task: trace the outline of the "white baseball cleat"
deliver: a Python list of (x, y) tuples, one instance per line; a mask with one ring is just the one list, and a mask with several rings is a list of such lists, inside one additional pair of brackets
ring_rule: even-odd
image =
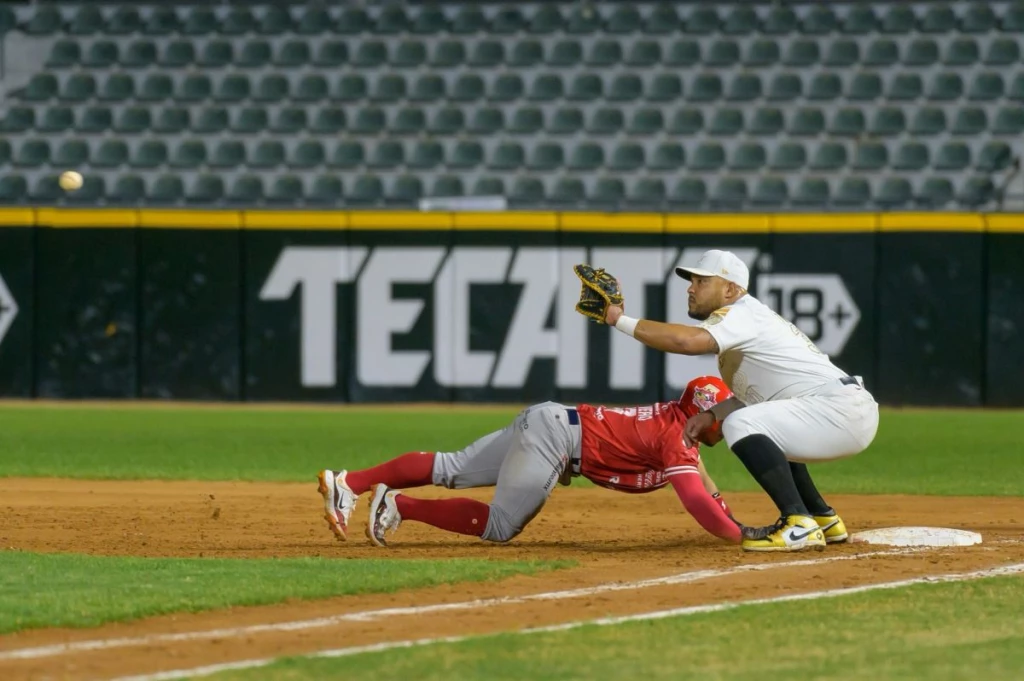
[(324, 517), (329, 527), (339, 541), (345, 541), (347, 536), (348, 523), (357, 501), (357, 496), (347, 484), (347, 471), (342, 470), (335, 473), (325, 468), (318, 475), (319, 485), (318, 489), (324, 498), (325, 513)]
[(366, 535), (375, 546), (386, 547), (385, 533), (397, 531), (402, 519), (397, 507), (396, 497), (401, 493), (388, 488), (384, 483), (376, 485), (370, 504), (369, 518), (366, 529)]

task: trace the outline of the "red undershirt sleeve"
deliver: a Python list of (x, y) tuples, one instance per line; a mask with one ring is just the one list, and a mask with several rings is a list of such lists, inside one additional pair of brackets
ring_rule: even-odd
[(670, 481), (688, 513), (708, 532), (720, 538), (736, 543), (741, 542), (741, 534), (739, 526), (725, 514), (720, 505), (708, 493), (704, 487), (699, 474), (680, 474), (669, 477)]

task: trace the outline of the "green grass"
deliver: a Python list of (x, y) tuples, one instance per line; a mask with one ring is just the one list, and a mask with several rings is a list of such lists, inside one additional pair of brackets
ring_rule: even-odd
[(717, 613), (531, 635), (500, 634), (460, 642), (332, 659), (291, 658), (265, 668), (223, 673), (209, 678), (219, 681), (296, 681), (302, 679), (343, 678), (356, 673), (362, 678), (388, 678), (447, 681), (452, 678), (487, 680), (617, 679), (726, 681), (756, 679), (760, 681), (898, 679), (1018, 681), (1024, 668), (1024, 632), (1019, 623), (1024, 603), (1024, 578), (1002, 577), (967, 583), (927, 585), (813, 601), (753, 606)]
[[(454, 450), (509, 422), (517, 410), (418, 409), (394, 410), (281, 411), (220, 409), (98, 409), (72, 406), (58, 408), (28, 407), (0, 407), (0, 476), (54, 476), (84, 478), (306, 481), (320, 467), (361, 468), (410, 450)], [(904, 493), (913, 494), (1020, 495), (1024, 485), (1024, 468), (1019, 443), (1024, 440), (1024, 411), (913, 411), (885, 410), (878, 437), (869, 451), (846, 460), (813, 466), (816, 481), (831, 493)], [(757, 490), (757, 486), (724, 444), (705, 452), (706, 465), (725, 490)]]
[(0, 551), (0, 634), (36, 627), (84, 627), (163, 614), (200, 611), (233, 606), (274, 604), (290, 599), (313, 599), (352, 594), (393, 592), (402, 589), (470, 581), (485, 581), (570, 566), (571, 562), (510, 561), (504, 562), (465, 559), (436, 561), (372, 559), (332, 560), (315, 558), (246, 560), (224, 559), (162, 559), (38, 554)]

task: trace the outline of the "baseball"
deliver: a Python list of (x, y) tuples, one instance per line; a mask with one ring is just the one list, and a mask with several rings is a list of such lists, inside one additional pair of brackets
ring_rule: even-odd
[(83, 178), (81, 174), (75, 171), (64, 171), (59, 178), (59, 186), (66, 191), (74, 191), (80, 189), (83, 183)]

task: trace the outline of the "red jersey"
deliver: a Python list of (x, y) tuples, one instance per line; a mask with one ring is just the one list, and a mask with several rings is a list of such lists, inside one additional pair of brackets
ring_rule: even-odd
[(636, 407), (616, 408), (582, 404), (577, 406), (582, 430), (581, 449), (581, 474), (600, 486), (624, 492), (637, 493), (649, 492), (667, 485), (671, 476), (685, 474), (698, 474), (699, 453), (696, 447), (686, 447), (683, 438), (683, 430), (687, 419), (677, 401)]

